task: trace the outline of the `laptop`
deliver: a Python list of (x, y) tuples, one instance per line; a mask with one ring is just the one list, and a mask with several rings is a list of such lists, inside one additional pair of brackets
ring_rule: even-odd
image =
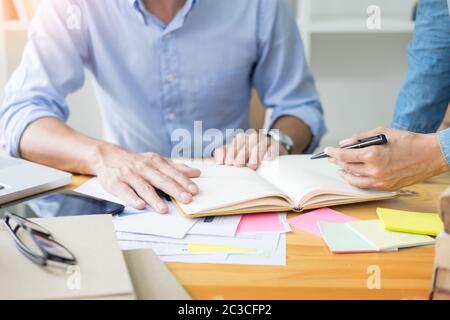
[(23, 160), (0, 155), (0, 204), (8, 203), (20, 199), (24, 198), (68, 185), (71, 183), (71, 174), (61, 171)]

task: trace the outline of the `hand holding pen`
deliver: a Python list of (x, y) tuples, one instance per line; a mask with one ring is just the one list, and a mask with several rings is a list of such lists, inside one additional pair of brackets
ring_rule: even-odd
[(397, 191), (404, 187), (421, 181), (449, 170), (449, 166), (442, 152), (438, 134), (420, 134), (388, 128), (378, 128), (374, 130), (356, 135), (350, 139), (341, 141), (341, 148), (326, 147), (323, 154), (317, 155), (313, 158), (329, 157), (329, 161), (339, 166), (342, 178), (353, 186), (365, 189), (392, 191)]
[[(384, 145), (388, 143), (388, 141), (385, 135), (381, 134), (373, 137), (358, 139), (357, 143), (341, 147), (341, 149), (347, 150), (352, 149), (360, 149), (378, 145)], [(312, 160), (320, 159), (329, 157), (329, 155), (324, 152), (322, 152), (311, 157)]]

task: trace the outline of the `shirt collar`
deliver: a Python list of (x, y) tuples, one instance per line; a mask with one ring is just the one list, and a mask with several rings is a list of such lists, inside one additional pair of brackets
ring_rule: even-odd
[[(144, 8), (142, 0), (128, 0), (131, 5), (136, 12), (140, 19), (143, 23), (147, 24), (148, 22), (147, 16)], [(196, 4), (197, 5), (200, 0), (186, 0), (186, 3), (180, 11), (181, 13), (181, 17), (184, 19), (193, 8)]]

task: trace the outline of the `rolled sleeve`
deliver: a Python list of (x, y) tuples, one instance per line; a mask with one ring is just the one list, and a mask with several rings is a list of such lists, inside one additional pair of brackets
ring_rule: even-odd
[(8, 154), (14, 157), (20, 157), (20, 141), (25, 130), (31, 123), (43, 118), (56, 118), (62, 121), (66, 121), (68, 117), (67, 111), (57, 108), (33, 104), (33, 105), (11, 107), (3, 114), (1, 116), (0, 126), (3, 133), (3, 142), (2, 140), (3, 147)]
[(408, 53), (408, 62), (409, 66), (407, 76), (399, 95), (392, 124), (393, 128), (411, 131), (419, 133), (433, 133), (439, 128), (447, 110), (450, 99), (450, 20), (447, 2), (439, 0), (419, 1), (414, 37), (410, 43)]
[(42, 118), (56, 118), (62, 121), (68, 121), (69, 111), (64, 98), (84, 85), (84, 66), (87, 62), (88, 53), (86, 37), (86, 30), (84, 25), (77, 29), (69, 30), (66, 23), (66, 16), (69, 6), (82, 5), (76, 0), (49, 0), (42, 2), (31, 24), (26, 45), (21, 63), (9, 80), (5, 90), (5, 100), (0, 110), (0, 142), (2, 146), (11, 156), (20, 157), (20, 140), (27, 127), (33, 122)]
[(438, 134), (441, 150), (444, 156), (449, 164), (450, 166), (450, 129), (445, 129), (447, 130), (440, 131)]
[(277, 120), (282, 117), (287, 116), (292, 116), (297, 118), (301, 120), (308, 126), (311, 131), (312, 135), (312, 140), (308, 148), (303, 152), (307, 154), (312, 152), (318, 147), (322, 138), (326, 131), (323, 115), (318, 106), (310, 106), (304, 105), (300, 108), (279, 108), (275, 109), (271, 116), (270, 126), (268, 127), (273, 127)]
[(259, 94), (264, 105), (273, 109), (271, 120), (271, 127), (282, 116), (292, 116), (301, 120), (310, 128), (313, 139), (305, 153), (311, 153), (316, 149), (326, 131), (322, 108), (319, 95), (316, 89), (314, 80), (306, 60), (302, 40), (295, 20), (284, 0), (262, 1), (260, 12), (259, 45), (259, 60), (256, 67), (253, 79), (255, 87)]

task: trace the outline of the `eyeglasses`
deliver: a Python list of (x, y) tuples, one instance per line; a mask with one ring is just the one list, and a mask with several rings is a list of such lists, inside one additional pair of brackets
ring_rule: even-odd
[(7, 212), (5, 215), (5, 224), (7, 230), (13, 238), (18, 249), (28, 258), (35, 263), (41, 266), (48, 266), (50, 262), (67, 265), (76, 265), (76, 258), (68, 249), (53, 239), (52, 234), (43, 227), (29, 220), (14, 214)]

